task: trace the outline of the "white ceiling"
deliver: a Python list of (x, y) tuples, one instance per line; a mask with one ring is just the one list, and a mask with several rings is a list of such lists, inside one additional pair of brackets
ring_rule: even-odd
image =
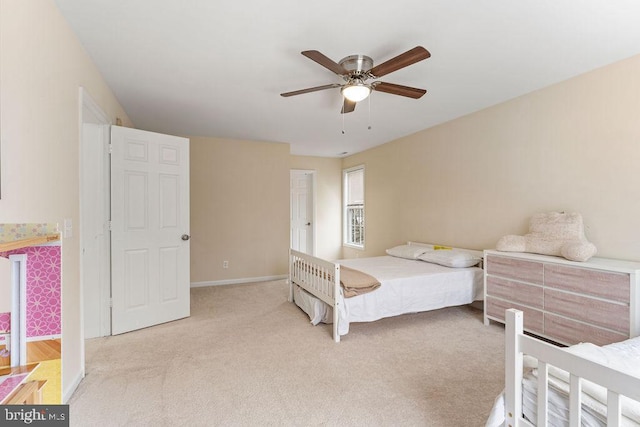
[[(336, 157), (344, 152), (355, 153), (504, 101), (585, 72), (640, 53), (640, 0), (371, 0), (366, 2), (279, 0), (214, 1), (210, 0), (55, 0), (136, 127), (157, 132), (191, 136), (206, 136), (290, 143), (292, 154)], [(376, 92), (349, 114), (340, 115), (341, 99), (339, 88), (285, 98), (280, 93), (343, 81), (337, 76), (299, 53), (304, 50), (318, 50), (336, 62), (351, 54), (369, 55), (376, 65), (419, 45), (430, 51), (431, 58), (385, 76), (379, 80), (426, 89), (428, 93), (418, 100)]]

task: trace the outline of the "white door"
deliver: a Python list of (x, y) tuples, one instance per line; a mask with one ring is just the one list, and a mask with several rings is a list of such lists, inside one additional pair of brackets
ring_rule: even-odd
[(189, 224), (189, 139), (116, 126), (112, 126), (111, 135), (112, 152), (111, 183), (112, 259), (112, 334), (118, 334), (190, 316), (190, 259)]
[(314, 198), (314, 176), (313, 171), (292, 170), (290, 176), (290, 207), (291, 211), (290, 228), (291, 248), (298, 251), (313, 255), (314, 251), (314, 206), (313, 202)]

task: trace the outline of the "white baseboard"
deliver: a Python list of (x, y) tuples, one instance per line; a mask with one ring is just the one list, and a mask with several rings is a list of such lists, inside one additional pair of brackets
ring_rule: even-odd
[(84, 377), (84, 372), (80, 371), (70, 385), (63, 390), (62, 401), (63, 404), (67, 404), (75, 391)]
[(190, 288), (202, 287), (215, 286), (237, 284), (241, 284), (257, 282), (269, 281), (285, 279), (289, 276), (287, 275), (277, 275), (275, 276), (267, 276), (248, 278), (235, 279), (214, 281), (192, 282), (191, 281)]

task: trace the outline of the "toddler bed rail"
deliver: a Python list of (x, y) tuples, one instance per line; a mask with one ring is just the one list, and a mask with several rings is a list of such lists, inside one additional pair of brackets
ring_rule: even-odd
[(534, 426), (531, 422), (524, 418), (522, 409), (523, 359), (524, 354), (534, 357), (538, 360), (537, 409), (537, 426), (547, 426), (549, 421), (548, 404), (549, 382), (549, 368), (555, 367), (569, 372), (569, 426), (574, 427), (581, 426), (583, 379), (606, 388), (606, 417), (608, 426), (622, 426), (621, 395), (640, 402), (640, 378), (569, 352), (564, 349), (523, 334), (523, 312), (509, 308), (506, 313), (505, 357), (505, 426)]

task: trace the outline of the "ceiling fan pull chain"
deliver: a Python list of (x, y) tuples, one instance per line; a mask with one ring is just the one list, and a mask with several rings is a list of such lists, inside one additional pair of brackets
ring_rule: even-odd
[(345, 114), (341, 114), (342, 118), (342, 133), (344, 136), (345, 132)]
[(372, 96), (370, 94), (368, 101), (368, 122), (369, 122), (368, 126), (368, 130), (370, 130), (372, 129), (371, 122), (371, 98)]

